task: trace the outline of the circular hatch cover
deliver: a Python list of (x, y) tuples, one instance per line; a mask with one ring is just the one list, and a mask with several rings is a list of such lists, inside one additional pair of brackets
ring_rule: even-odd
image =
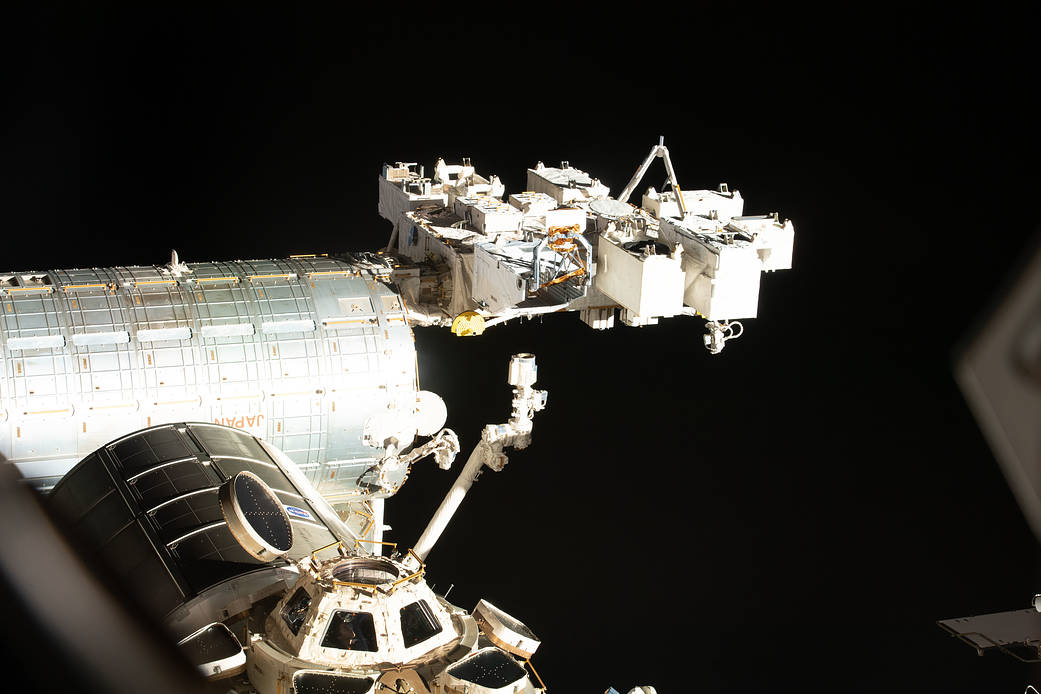
[(291, 549), (293, 542), (293, 532), (287, 512), (273, 491), (256, 475), (248, 471), (241, 471), (222, 484), (219, 491), (219, 501), (222, 514), (233, 536), (246, 552), (257, 559), (267, 562), (284, 555)]

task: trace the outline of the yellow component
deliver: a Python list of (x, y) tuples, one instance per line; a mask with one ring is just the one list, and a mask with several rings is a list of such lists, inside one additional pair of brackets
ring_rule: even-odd
[(318, 564), (317, 555), (318, 553), (335, 546), (338, 547), (342, 547), (342, 541), (337, 541), (314, 550), (313, 551), (311, 556), (312, 564)]
[(317, 277), (334, 276), (350, 276), (350, 270), (336, 270), (334, 271), (320, 271), (308, 273), (309, 278)]
[(355, 538), (355, 547), (357, 547), (362, 543), (376, 544), (384, 546), (389, 546), (396, 550), (397, 543), (391, 542), (370, 540), (359, 538)]
[(530, 668), (532, 672), (535, 676), (539, 683), (543, 691), (548, 690), (545, 684), (539, 675), (530, 661), (530, 658), (524, 661), (526, 665)]
[(196, 281), (199, 283), (206, 282), (210, 282), (231, 281), (237, 283), (241, 280), (237, 277), (209, 277), (207, 278), (198, 278)]
[(42, 291), (47, 293), (51, 293), (54, 289), (50, 286), (41, 286), (37, 287), (10, 287), (5, 289), (9, 293), (15, 292), (19, 292)]
[(281, 273), (279, 274), (264, 274), (248, 276), (247, 278), (252, 282), (259, 279), (291, 279), (295, 276), (291, 273)]
[(579, 268), (540, 285), (540, 289), (563, 282), (574, 277), (580, 276), (585, 274), (585, 268)]
[(92, 283), (90, 284), (65, 285), (61, 288), (67, 292), (71, 290), (84, 289), (104, 288), (110, 291), (115, 291), (115, 285), (110, 283)]
[(479, 335), (483, 333), (485, 329), (485, 319), (479, 314), (472, 311), (465, 311), (457, 316), (453, 321), (451, 328), (451, 332), (458, 336), (470, 336)]

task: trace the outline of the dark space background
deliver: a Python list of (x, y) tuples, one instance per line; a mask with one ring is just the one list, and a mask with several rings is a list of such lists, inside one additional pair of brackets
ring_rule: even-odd
[[(951, 377), (954, 350), (1019, 259), (1033, 248), (1040, 214), (1036, 32), (1026, 17), (992, 7), (957, 15), (949, 7), (841, 10), (830, 15), (737, 5), (676, 11), (634, 5), (617, 14), (594, 8), (477, 7), (468, 12), (305, 8), (283, 13), (243, 5), (197, 8), (95, 4), (18, 10), (5, 21), (3, 127), (0, 131), (0, 266), (12, 270), (165, 263), (172, 247), (187, 261), (378, 249), (391, 229), (376, 213), (378, 173), (383, 162), (471, 158), (480, 173), (500, 175), (509, 192), (524, 189), (526, 167), (567, 160), (620, 190), (662, 134), (684, 188), (713, 188), (723, 180), (744, 194), (747, 214), (778, 212), (796, 224), (794, 270), (763, 276), (759, 317), (717, 357), (703, 350), (701, 320), (673, 319), (654, 327), (593, 332), (574, 313), (491, 329), (480, 339), (459, 339), (444, 330), (416, 330), (421, 384), (444, 398), (465, 450), (451, 473), (424, 462), (388, 506), (391, 540), (413, 543), (485, 424), (508, 418), (507, 359), (515, 352), (535, 352), (550, 405), (536, 419), (534, 443), (499, 474), (485, 473), (430, 558), (428, 580), (467, 609), (483, 596), (528, 624), (544, 641), (533, 662), (552, 691), (594, 692), (651, 683), (660, 691), (1021, 692), (1041, 674), (999, 653), (980, 657), (935, 626), (936, 619), (1027, 607), (1039, 584), (1038, 547)], [(657, 162), (632, 198), (666, 177)]]

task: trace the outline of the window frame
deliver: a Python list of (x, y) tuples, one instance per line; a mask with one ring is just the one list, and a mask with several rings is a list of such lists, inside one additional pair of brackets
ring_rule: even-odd
[[(399, 623), (403, 646), (407, 649), (420, 645), (440, 634), (444, 631), (444, 627), (441, 623), (436, 613), (424, 599), (421, 598), (401, 607), (398, 612)], [(405, 610), (419, 605), (418, 609), (421, 614), (426, 617), (430, 626), (435, 627), (435, 630), (428, 633), (418, 640), (411, 643), (405, 627), (405, 622), (403, 617)]]
[[(281, 610), (279, 611), (279, 615), (291, 634), (295, 637), (299, 635), (301, 629), (307, 621), (308, 614), (313, 602), (313, 598), (304, 586), (300, 586), (286, 602)], [(304, 617), (294, 630), (286, 615), (287, 610), (301, 592), (307, 596), (307, 603), (304, 608)]]
[[(332, 650), (349, 652), (370, 653), (377, 653), (381, 650), (378, 636), (376, 628), (376, 621), (374, 613), (370, 612), (347, 610), (349, 609), (336, 609), (331, 614), (329, 618), (325, 629), (319, 642), (319, 647)], [(326, 645), (326, 641), (333, 626), (336, 621), (339, 614), (362, 615), (367, 616), (372, 630), (371, 636), (372, 638), (372, 649), (352, 648), (343, 648), (333, 645)]]

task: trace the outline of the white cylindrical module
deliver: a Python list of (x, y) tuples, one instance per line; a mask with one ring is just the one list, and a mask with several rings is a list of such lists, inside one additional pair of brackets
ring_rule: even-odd
[[(442, 417), (443, 404), (417, 393), (416, 349), (401, 299), (372, 262), (321, 257), (180, 264), (176, 275), (169, 267), (144, 266), (0, 273), (0, 413), (0, 456), (17, 465), (25, 479), (38, 489), (50, 489), (77, 461), (106, 442), (138, 429), (179, 421), (206, 421), (242, 429), (279, 447), (332, 504), (384, 495), (374, 465), (383, 457), (385, 441), (396, 438), (398, 449), (411, 445), (419, 428), (427, 430)], [(432, 413), (418, 412), (429, 404)]]

